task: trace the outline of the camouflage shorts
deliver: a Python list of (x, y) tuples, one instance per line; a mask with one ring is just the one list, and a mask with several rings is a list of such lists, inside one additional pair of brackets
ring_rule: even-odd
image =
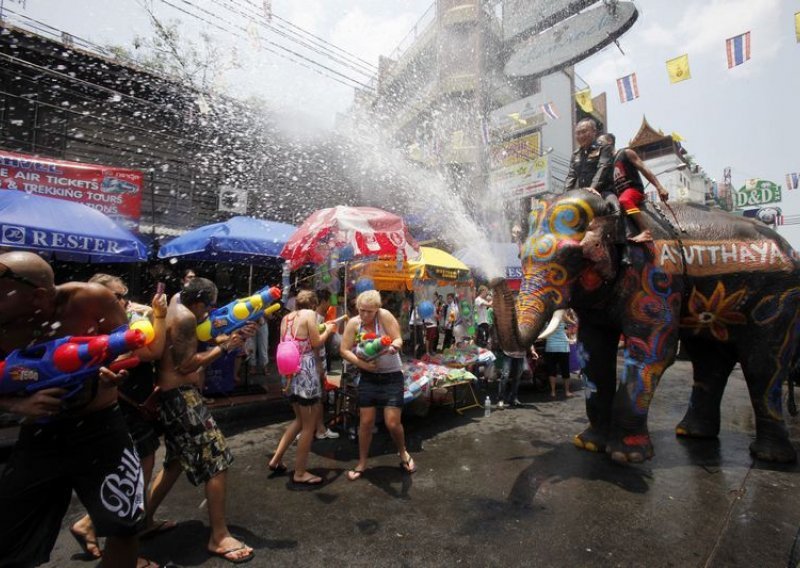
[(165, 432), (166, 463), (178, 459), (190, 482), (196, 486), (206, 482), (217, 474), (227, 469), (234, 460), (224, 437), (203, 401), (199, 391), (193, 386), (185, 385), (180, 388), (162, 392), (160, 402), (160, 419)]

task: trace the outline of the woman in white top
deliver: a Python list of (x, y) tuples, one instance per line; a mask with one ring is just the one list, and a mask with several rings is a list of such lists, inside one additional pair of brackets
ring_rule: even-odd
[[(387, 310), (383, 309), (380, 294), (374, 289), (360, 294), (356, 301), (358, 315), (349, 321), (343, 334), (340, 352), (343, 359), (359, 368), (361, 377), (359, 384), (359, 460), (357, 465), (347, 473), (348, 479), (355, 481), (362, 476), (366, 468), (377, 407), (384, 407), (384, 421), (401, 458), (401, 466), (409, 473), (416, 471), (414, 461), (405, 446), (404, 430), (401, 422), (404, 382), (401, 359), (399, 353), (403, 344), (399, 325), (395, 317)], [(356, 348), (363, 335), (372, 333), (377, 337), (386, 336), (391, 337), (391, 342), (378, 358), (367, 361), (356, 356)]]

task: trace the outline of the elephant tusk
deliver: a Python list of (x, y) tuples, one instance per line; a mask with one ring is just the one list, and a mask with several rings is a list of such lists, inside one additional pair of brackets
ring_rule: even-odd
[(554, 333), (558, 326), (561, 322), (564, 317), (565, 313), (564, 308), (559, 310), (555, 311), (548, 324), (544, 330), (539, 334), (538, 339), (544, 339), (553, 333)]

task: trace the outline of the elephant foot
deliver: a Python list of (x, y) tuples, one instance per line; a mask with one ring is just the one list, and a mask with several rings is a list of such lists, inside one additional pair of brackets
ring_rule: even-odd
[(605, 452), (609, 453), (612, 460), (618, 463), (641, 463), (654, 457), (654, 450), (650, 438), (648, 434), (633, 434), (624, 436), (621, 440), (610, 442)]
[(797, 452), (788, 439), (762, 438), (757, 438), (751, 444), (749, 448), (751, 453), (755, 458), (766, 461), (780, 463), (793, 463), (797, 461)]
[(677, 436), (693, 438), (714, 438), (718, 437), (720, 427), (720, 423), (719, 419), (698, 418), (700, 417), (688, 413), (676, 427), (675, 431)]
[(577, 447), (592, 452), (604, 452), (606, 449), (606, 437), (591, 427), (589, 427), (581, 433), (573, 437), (573, 444)]

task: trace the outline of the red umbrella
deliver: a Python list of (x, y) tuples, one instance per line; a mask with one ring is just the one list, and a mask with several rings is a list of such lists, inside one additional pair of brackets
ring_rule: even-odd
[(337, 206), (332, 208), (318, 210), (309, 216), (289, 239), (281, 252), (281, 256), (286, 259), (293, 270), (307, 263), (321, 264), (329, 258), (332, 251), (337, 250), (342, 260), (367, 256), (397, 256), (399, 249), (404, 259), (415, 259), (419, 254), (419, 248), (416, 242), (410, 235), (402, 218), (377, 208)]

